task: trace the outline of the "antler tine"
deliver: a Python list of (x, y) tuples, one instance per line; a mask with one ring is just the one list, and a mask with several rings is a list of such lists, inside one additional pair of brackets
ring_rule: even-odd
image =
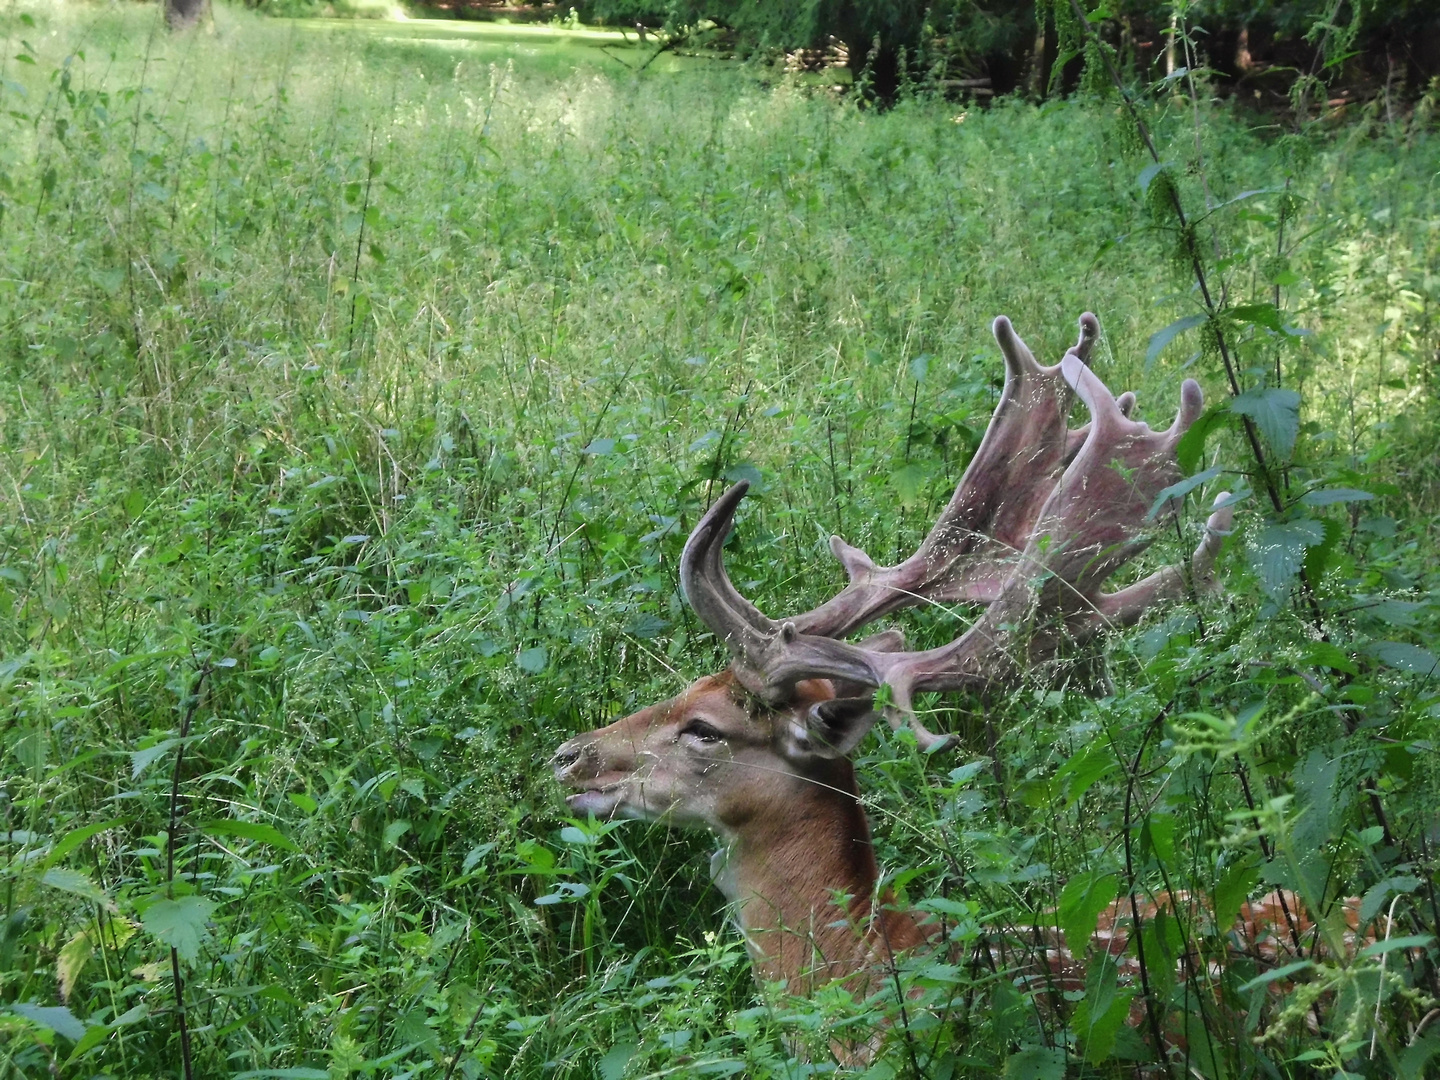
[[(831, 548), (851, 575), (851, 585), (825, 605), (785, 623), (767, 618), (735, 590), (724, 569), (721, 547), (747, 485), (734, 485), (701, 520), (682, 554), (681, 576), (686, 595), (702, 621), (724, 639), (736, 658), (733, 668), (744, 685), (774, 704), (785, 700), (799, 680), (826, 676), (848, 687), (891, 687), (887, 716), (893, 727), (907, 721), (926, 750), (938, 749), (952, 741), (927, 731), (914, 715), (914, 693), (1014, 685), (1027, 667), (1055, 658), (1069, 642), (1083, 642), (1108, 625), (1132, 623), (1150, 604), (1184, 590), (1185, 573), (1168, 567), (1111, 596), (1101, 594), (1103, 582), (1147, 544), (1141, 532), (1152, 499), (1179, 477), (1175, 445), (1204, 408), (1199, 385), (1186, 379), (1175, 422), (1160, 433), (1131, 418), (1134, 394), (1114, 395), (1085, 363), (1099, 326), (1088, 312), (1080, 321), (1080, 339), (1054, 368), (1041, 367), (1004, 317), (993, 328), (1006, 362), (1006, 385), (983, 441), (942, 517), (915, 555), (896, 567), (878, 568), (860, 550), (834, 538)], [(923, 599), (988, 599), (989, 607), (965, 633), (945, 647), (919, 652), (894, 651), (899, 642), (890, 638), (855, 645), (836, 638), (878, 615)], [(1232, 519), (1232, 509), (1217, 505), (1189, 567), (1191, 580), (1206, 583)], [(1081, 432), (1066, 432), (1065, 415), (1072, 392), (1084, 402), (1092, 419)]]
[(1208, 516), (1201, 541), (1191, 556), (1188, 579), (1183, 568), (1178, 566), (1165, 567), (1124, 589), (1097, 597), (1096, 610), (1085, 626), (1076, 628), (1077, 636), (1088, 637), (1106, 628), (1128, 626), (1138, 621), (1149, 608), (1161, 600), (1181, 598), (1187, 593), (1187, 583), (1198, 593), (1214, 592), (1218, 587), (1213, 574), (1215, 562), (1233, 523), (1233, 506), (1220, 506), (1231, 494), (1222, 490), (1215, 499), (1216, 509)]
[[(893, 567), (878, 567), (862, 550), (832, 536), (831, 551), (849, 576), (849, 585), (829, 602), (792, 620), (799, 632), (839, 638), (890, 612), (920, 603), (989, 602), (998, 595), (1015, 556), (1024, 546), (1039, 511), (1073, 452), (1076, 436), (1066, 433), (1065, 420), (1073, 396), (1059, 366), (1042, 367), (1007, 318), (999, 315), (991, 327), (1005, 363), (1006, 381), (985, 436), (936, 524), (912, 557)], [(1098, 320), (1088, 312), (1081, 318), (1079, 339), (1070, 352), (1081, 358), (1088, 355), (1099, 330)]]
[[(723, 563), (723, 545), (733, 527), (734, 514), (748, 490), (748, 482), (742, 480), (729, 488), (710, 508), (693, 530), (682, 552), (679, 571), (682, 593), (701, 621), (725, 641), (726, 645), (741, 662), (740, 668), (751, 667), (761, 662), (767, 644), (780, 626), (765, 616), (732, 585)], [(746, 687), (758, 692), (757, 687)]]
[[(1021, 558), (1012, 567), (998, 596), (975, 624), (953, 643), (934, 650), (878, 656), (844, 642), (797, 638), (766, 672), (790, 680), (809, 675), (867, 667), (892, 690), (893, 707), (886, 712), (893, 726), (907, 720), (924, 746), (939, 745), (940, 738), (926, 731), (913, 714), (913, 693), (1013, 685), (1027, 667), (1053, 659), (1070, 643), (1082, 642), (1109, 624), (1135, 621), (1150, 603), (1183, 592), (1184, 573), (1170, 567), (1108, 598), (1099, 591), (1105, 580), (1147, 543), (1140, 534), (1150, 502), (1181, 474), (1174, 457), (1175, 443), (1204, 407), (1199, 386), (1187, 379), (1175, 423), (1160, 433), (1130, 418), (1134, 395), (1114, 395), (1082, 361), (1078, 346), (1062, 360), (1061, 372), (1092, 414), (1084, 441), (1039, 512)], [(1197, 581), (1207, 578), (1233, 513), (1225, 506), (1212, 514), (1205, 538), (1191, 559), (1191, 573)]]

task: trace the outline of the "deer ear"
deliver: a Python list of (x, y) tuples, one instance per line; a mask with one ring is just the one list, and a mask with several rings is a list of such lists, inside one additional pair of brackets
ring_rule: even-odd
[(793, 754), (831, 759), (848, 756), (868, 732), (880, 714), (874, 707), (872, 696), (835, 698), (813, 704), (801, 717), (793, 720), (789, 726), (788, 750)]

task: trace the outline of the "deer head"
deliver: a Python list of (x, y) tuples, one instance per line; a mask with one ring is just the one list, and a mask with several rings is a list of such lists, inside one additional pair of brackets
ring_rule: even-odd
[[(1080, 318), (1080, 338), (1057, 365), (1042, 368), (1003, 316), (992, 327), (1007, 366), (1004, 389), (983, 440), (942, 515), (915, 553), (897, 566), (881, 567), (836, 536), (830, 546), (850, 579), (845, 589), (814, 610), (780, 620), (767, 617), (735, 589), (725, 570), (721, 549), (748, 485), (736, 483), (703, 516), (685, 546), (679, 571), (684, 594), (701, 621), (726, 643), (734, 660), (725, 673), (700, 679), (675, 697), (563, 744), (553, 758), (557, 778), (577, 790), (567, 802), (578, 814), (658, 820), (711, 829), (724, 843), (711, 872), (734, 904), (763, 974), (790, 980), (792, 990), (813, 984), (816, 975), (860, 977), (883, 948), (904, 948), (925, 936), (914, 917), (888, 908), (876, 889), (876, 867), (848, 756), (876, 721), (874, 690), (889, 686), (888, 722), (909, 724), (923, 748), (934, 751), (951, 740), (928, 732), (913, 715), (915, 692), (971, 689), (998, 692), (1054, 661), (1067, 646), (1091, 644), (1106, 629), (1135, 622), (1154, 603), (1206, 586), (1232, 511), (1216, 509), (1187, 567), (1167, 567), (1116, 593), (1103, 593), (1103, 583), (1144, 548), (1146, 515), (1161, 492), (1180, 477), (1175, 445), (1203, 408), (1202, 394), (1193, 380), (1182, 383), (1178, 416), (1159, 433), (1132, 419), (1134, 394), (1113, 395), (1086, 364), (1099, 324), (1088, 312)], [(855, 643), (842, 640), (864, 625), (906, 606), (963, 602), (987, 605), (975, 623), (944, 648), (909, 652), (895, 630)], [(1070, 431), (1066, 419), (1077, 398), (1089, 410), (1089, 424)]]

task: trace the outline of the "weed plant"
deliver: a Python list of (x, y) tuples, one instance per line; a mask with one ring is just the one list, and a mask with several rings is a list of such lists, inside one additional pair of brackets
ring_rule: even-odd
[[(675, 563), (688, 528), (727, 481), (753, 482), (729, 559), (741, 588), (772, 613), (812, 607), (841, 584), (823, 541), (835, 531), (884, 560), (912, 551), (964, 468), (992, 410), (1002, 371), (987, 325), (1006, 312), (1042, 359), (1057, 360), (1082, 309), (1102, 317), (1096, 368), (1112, 387), (1138, 389), (1144, 417), (1167, 424), (1181, 374), (1200, 379), (1212, 404), (1191, 501), (1222, 487), (1246, 493), (1216, 598), (1170, 608), (1113, 646), (1114, 695), (1094, 701), (1039, 683), (1003, 701), (936, 700), (928, 724), (964, 733), (965, 752), (935, 761), (886, 731), (869, 739), (858, 766), (890, 887), (950, 919), (962, 944), (988, 926), (1082, 925), (1096, 897), (1184, 889), (1226, 907), (1277, 884), (1296, 890), (1333, 938), (1337, 898), (1356, 895), (1382, 944), (1356, 960), (1317, 955), (1284, 996), (1270, 993), (1253, 964), (1174, 977), (1172, 963), (1205, 929), (1171, 919), (1150, 926), (1151, 1005), (1183, 1039), (1172, 1077), (1423, 1076), (1436, 1049), (1437, 625), (1434, 528), (1440, 145), (1426, 115), (1278, 127), (1167, 89), (1139, 98), (1165, 168), (1142, 155), (1130, 116), (1111, 98), (965, 110), (917, 91), (883, 114), (783, 86), (764, 91), (740, 69), (527, 71), (358, 33), (312, 32), (217, 5), (212, 31), (168, 38), (151, 7), (8, 4), (0, 151), (0, 842), (0, 1076), (806, 1076), (830, 1071), (830, 1033), (874, 1024), (891, 1005), (761, 994), (705, 874), (707, 843), (658, 828), (567, 820), (544, 761), (558, 742), (672, 693), (725, 658), (677, 596)], [(1137, 994), (1094, 956), (1087, 993), (1051, 1017), (1027, 1008), (1013, 983), (967, 966), (927, 962), (901, 973), (933, 1006), (907, 1011), (871, 1076), (1129, 1076), (1150, 1050), (1122, 1022)], [(1146, 556), (1152, 569), (1194, 546), (1194, 510)], [(916, 616), (912, 641), (948, 641), (964, 611)], [(1185, 254), (1198, 248), (1218, 304), (1207, 317)], [(1216, 350), (1219, 326), (1243, 394), (1235, 405)], [(1254, 423), (1263, 468), (1238, 423)]]

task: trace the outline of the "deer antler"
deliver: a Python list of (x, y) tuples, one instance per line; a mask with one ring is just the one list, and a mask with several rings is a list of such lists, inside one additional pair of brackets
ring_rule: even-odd
[[(767, 618), (733, 588), (724, 570), (721, 549), (747, 485), (738, 484), (723, 495), (695, 528), (682, 556), (681, 582), (698, 616), (728, 643), (741, 684), (771, 703), (784, 702), (802, 678), (826, 677), (864, 686), (891, 687), (890, 723), (908, 721), (927, 750), (950, 740), (928, 732), (913, 715), (914, 692), (1013, 685), (1030, 666), (1052, 659), (1067, 643), (1088, 641), (1108, 626), (1133, 622), (1155, 601), (1184, 591), (1185, 572), (1169, 567), (1114, 595), (1101, 594), (1102, 583), (1148, 544), (1141, 531), (1151, 501), (1180, 475), (1174, 448), (1204, 405), (1199, 385), (1186, 379), (1175, 423), (1161, 433), (1129, 418), (1134, 394), (1113, 395), (1084, 362), (1099, 326), (1089, 313), (1081, 318), (1081, 339), (1054, 368), (1041, 368), (1004, 319), (996, 319), (995, 333), (1007, 363), (1006, 387), (985, 437), (942, 517), (913, 557), (896, 567), (877, 568), (860, 551), (833, 539), (831, 545), (851, 576), (850, 586), (822, 607), (783, 623)], [(957, 640), (940, 648), (918, 652), (889, 651), (836, 640), (865, 622), (910, 603), (988, 600), (987, 611)], [(1232, 516), (1229, 507), (1214, 511), (1189, 567), (1192, 580), (1206, 581)], [(1092, 414), (1089, 426), (1067, 433), (1064, 421), (1072, 392)]]

